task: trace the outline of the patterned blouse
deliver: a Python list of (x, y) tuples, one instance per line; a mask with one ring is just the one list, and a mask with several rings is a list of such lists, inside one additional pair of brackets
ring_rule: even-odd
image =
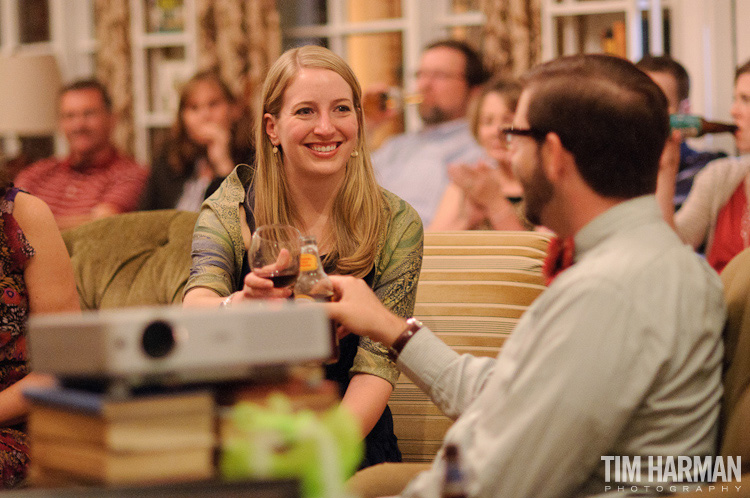
[[(24, 279), (24, 271), (29, 260), (35, 253), (13, 215), (14, 203), (18, 188), (8, 188), (0, 199), (0, 391), (22, 379), (28, 372), (25, 326), (29, 311), (28, 293)], [(0, 485), (4, 488), (14, 487), (23, 481), (28, 464), (28, 441), (22, 425), (10, 427), (0, 427)]]
[(4, 389), (19, 380), (28, 373), (26, 344), (24, 332), (29, 310), (28, 295), (24, 279), (24, 270), (29, 259), (34, 255), (34, 251), (12, 214), (15, 199), (18, 189), (12, 188), (7, 190), (0, 201), (0, 238), (3, 242), (0, 246), (0, 290), (2, 294), (0, 298), (0, 389)]
[[(250, 166), (240, 164), (230, 175), (216, 192), (204, 202), (194, 231), (192, 249), (192, 265), (185, 292), (196, 287), (209, 288), (221, 296), (226, 296), (240, 288), (243, 257), (246, 251), (240, 229), (240, 215), (247, 190), (252, 180), (253, 170)], [(416, 289), (422, 261), (423, 231), (420, 219), (415, 210), (404, 201), (387, 191), (382, 190), (384, 207), (388, 212), (388, 218), (380, 234), (374, 264), (373, 290), (384, 305), (397, 315), (407, 317), (412, 315), (416, 296)], [(399, 373), (393, 362), (388, 359), (386, 348), (363, 337), (359, 344), (359, 348), (350, 373), (368, 373), (385, 379), (395, 386)]]

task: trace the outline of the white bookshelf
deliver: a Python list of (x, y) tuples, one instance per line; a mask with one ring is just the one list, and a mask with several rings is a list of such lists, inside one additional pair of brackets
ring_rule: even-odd
[(133, 108), (135, 140), (134, 151), (137, 160), (143, 163), (150, 164), (152, 160), (152, 136), (157, 130), (168, 128), (175, 119), (179, 84), (187, 79), (195, 72), (197, 65), (197, 44), (195, 0), (182, 0), (181, 29), (160, 31), (157, 27), (151, 25), (149, 8), (154, 8), (155, 0), (130, 0), (134, 110)]
[(542, 13), (541, 26), (543, 59), (547, 60), (563, 55), (569, 55), (581, 52), (602, 52), (602, 33), (616, 23), (624, 24), (625, 46), (625, 56), (632, 60), (638, 60), (643, 56), (644, 38), (642, 27), (642, 18), (648, 19), (649, 30), (647, 34), (651, 54), (660, 54), (664, 52), (663, 10), (669, 7), (669, 0), (542, 0)]

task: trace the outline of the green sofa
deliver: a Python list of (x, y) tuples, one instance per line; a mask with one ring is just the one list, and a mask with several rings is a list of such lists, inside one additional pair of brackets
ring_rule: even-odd
[(89, 223), (63, 232), (63, 237), (72, 261), (82, 309), (86, 310), (172, 304), (180, 303), (189, 272), (192, 234), (198, 213), (170, 210), (161, 210), (121, 214)]

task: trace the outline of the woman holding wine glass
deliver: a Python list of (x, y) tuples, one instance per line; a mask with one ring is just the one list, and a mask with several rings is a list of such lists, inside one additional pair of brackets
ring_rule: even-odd
[[(365, 141), (360, 84), (344, 60), (323, 47), (306, 46), (286, 51), (270, 69), (262, 90), (262, 109), (256, 121), (256, 166), (239, 165), (203, 206), (193, 237), (193, 262), (184, 297), (184, 306), (233, 306), (242, 301), (263, 298), (289, 298), (291, 287), (275, 288), (272, 281), (253, 272), (248, 250), (256, 227), (274, 224), (291, 225), (305, 235), (315, 235), (326, 273), (357, 276), (365, 279), (386, 306), (402, 318), (412, 315), (421, 263), (423, 230), (419, 216), (406, 202), (377, 186)], [(399, 373), (382, 345), (349, 335), (342, 340), (339, 362), (326, 366), (326, 377), (340, 383), (344, 405), (357, 416), (367, 445), (364, 466), (400, 459), (387, 402)]]

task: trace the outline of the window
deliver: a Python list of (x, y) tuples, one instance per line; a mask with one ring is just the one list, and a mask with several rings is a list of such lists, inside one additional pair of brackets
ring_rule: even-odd
[[(409, 89), (414, 83), (414, 73), (417, 67), (422, 48), (431, 41), (447, 37), (465, 39), (480, 47), (480, 31), (485, 17), (479, 10), (479, 0), (313, 0), (302, 2), (291, 0), (279, 0), (278, 5), (282, 22), (283, 41), (284, 49), (312, 43), (327, 47), (346, 59), (352, 67), (364, 89), (376, 82)], [(394, 133), (405, 129), (416, 129), (420, 125), (415, 109), (407, 109), (403, 121), (387, 132)]]
[(49, 5), (47, 0), (25, 0), (18, 5), (19, 21), (19, 40), (21, 44), (26, 44), (44, 42), (50, 42), (50, 18)]

